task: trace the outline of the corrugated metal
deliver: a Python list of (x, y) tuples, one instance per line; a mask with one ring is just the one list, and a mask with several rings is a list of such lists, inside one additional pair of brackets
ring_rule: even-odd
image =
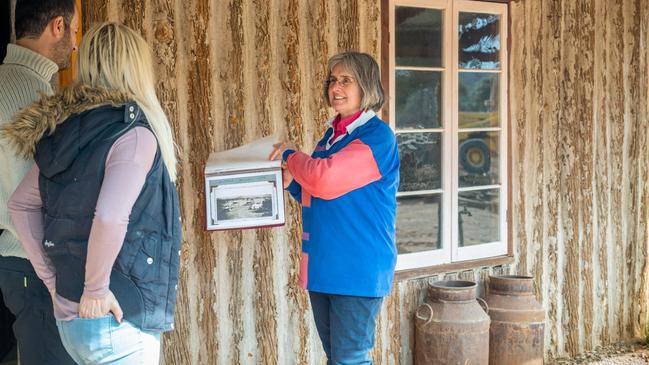
[[(423, 299), (427, 282), (457, 277), (481, 281), (490, 273), (529, 273), (537, 278), (539, 298), (548, 310), (546, 338), (548, 356), (580, 352), (601, 344), (641, 335), (647, 322), (647, 269), (649, 202), (648, 47), (649, 2), (645, 0), (524, 0), (511, 2), (511, 62), (510, 79), (513, 244), (517, 261), (514, 267), (481, 268), (397, 283), (382, 308), (373, 355), (376, 364), (412, 364), (414, 343), (413, 312)], [(152, 45), (158, 62), (159, 95), (174, 127), (180, 152), (180, 179), (185, 238), (176, 331), (164, 336), (164, 356), (166, 364), (324, 364), (323, 356), (308, 307), (307, 296), (296, 285), (301, 224), (297, 205), (290, 203), (287, 226), (278, 229), (211, 233), (204, 232), (202, 167), (210, 152), (235, 146), (280, 131), (309, 150), (323, 131), (322, 121), (330, 114), (319, 96), (327, 58), (341, 50), (353, 48), (381, 56), (381, 0), (271, 0), (223, 1), (193, 0), (87, 0), (84, 5), (84, 24), (103, 19), (120, 20), (142, 31)]]

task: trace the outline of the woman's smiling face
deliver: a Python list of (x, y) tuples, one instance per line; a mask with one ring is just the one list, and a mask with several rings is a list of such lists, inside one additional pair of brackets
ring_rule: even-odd
[(332, 70), (328, 82), (328, 95), (330, 104), (335, 111), (341, 115), (341, 118), (345, 118), (355, 114), (361, 109), (362, 92), (358, 83), (354, 78), (351, 73), (346, 70), (342, 65), (338, 64)]

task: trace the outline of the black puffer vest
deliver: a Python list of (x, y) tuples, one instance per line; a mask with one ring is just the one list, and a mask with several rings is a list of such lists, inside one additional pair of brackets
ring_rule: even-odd
[[(56, 289), (58, 294), (67, 299), (78, 302), (83, 292), (87, 247), (95, 209), (104, 176), (104, 169), (108, 153), (115, 141), (137, 125), (149, 128), (143, 113), (134, 102), (119, 106), (100, 106), (70, 116), (56, 128), (54, 133), (41, 139), (36, 146), (35, 160), (40, 170), (39, 186), (43, 203), (44, 227), (44, 249), (56, 269)], [(178, 196), (158, 149), (156, 156), (141, 192), (132, 209), (124, 243), (114, 264), (110, 279), (110, 290), (114, 293), (124, 312), (124, 318), (143, 330), (164, 331), (173, 329), (180, 254), (180, 224)]]

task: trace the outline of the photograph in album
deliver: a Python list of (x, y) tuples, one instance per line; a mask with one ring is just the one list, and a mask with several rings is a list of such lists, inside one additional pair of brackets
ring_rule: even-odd
[(282, 183), (281, 161), (268, 161), (267, 157), (272, 149), (272, 143), (275, 137), (268, 137), (234, 149), (211, 154), (205, 170), (205, 182), (207, 230), (242, 229), (284, 225), (284, 195)]
[[(277, 219), (276, 192), (276, 185), (274, 179), (274, 175), (263, 175), (246, 178), (234, 177), (236, 178), (215, 180), (211, 190), (214, 210), (212, 219), (214, 224), (223, 221), (231, 221), (229, 222), (248, 220), (273, 219)], [(266, 181), (246, 182), (240, 182), (238, 181), (254, 180), (258, 178), (271, 179)]]
[(279, 225), (284, 223), (281, 178), (281, 171), (261, 171), (236, 174), (219, 175), (208, 177), (209, 200), (210, 200), (208, 216), (208, 229), (225, 229), (244, 228)]

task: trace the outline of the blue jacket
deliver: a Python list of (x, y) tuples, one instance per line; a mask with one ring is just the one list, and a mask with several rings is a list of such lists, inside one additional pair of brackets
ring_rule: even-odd
[(294, 179), (287, 189), (293, 197), (301, 203), (303, 222), (302, 259), (300, 273), (300, 284), (308, 290), (331, 294), (371, 297), (380, 297), (389, 294), (393, 278), (397, 254), (395, 243), (396, 197), (399, 180), (399, 158), (396, 139), (392, 130), (371, 111), (366, 111), (347, 127), (347, 133), (332, 141), (333, 129), (329, 128), (311, 156), (290, 150), (285, 152), (283, 157)]

